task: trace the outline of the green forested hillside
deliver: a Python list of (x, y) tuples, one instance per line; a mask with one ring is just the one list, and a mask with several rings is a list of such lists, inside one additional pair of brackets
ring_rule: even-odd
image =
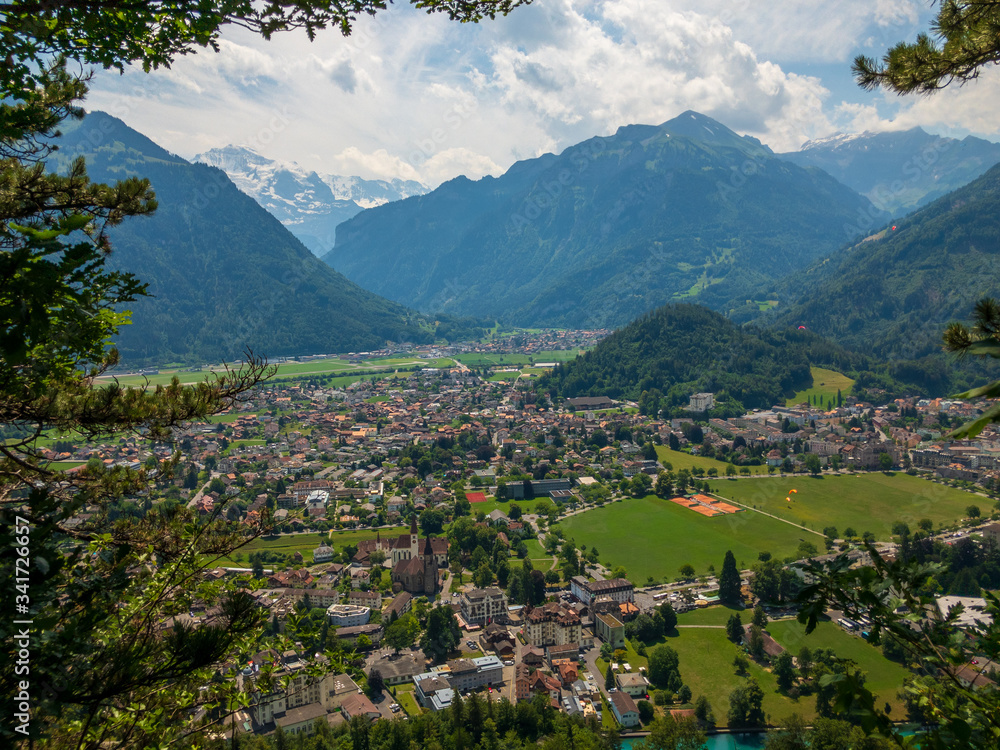
[(661, 408), (686, 405), (690, 394), (703, 391), (715, 393), (717, 401), (747, 408), (766, 407), (783, 402), (784, 396), (811, 384), (807, 337), (794, 332), (778, 333), (740, 328), (718, 314), (703, 307), (689, 304), (672, 304), (657, 309), (617, 331), (581, 357), (560, 365), (541, 379), (537, 387), (563, 397), (607, 395), (612, 398), (638, 399), (643, 392), (657, 390), (662, 395)]
[(741, 137), (710, 118), (688, 112), (661, 126), (627, 126), (607, 138), (594, 138), (553, 155), (516, 163), (501, 178), (454, 179), (431, 193), (367, 210), (339, 226), (336, 246), (324, 259), (352, 280), (377, 293), (417, 309), (483, 316), (523, 325), (618, 326), (673, 299), (699, 301), (711, 290), (713, 300), (726, 301), (740, 294), (751, 298), (770, 282), (829, 253), (851, 238), (843, 228), (873, 210), (868, 201), (819, 170), (802, 168), (782, 160), (753, 138)]
[(1000, 296), (1000, 166), (994, 167), (967, 186), (953, 192), (897, 222), (897, 226), (782, 281), (780, 296), (791, 301), (766, 318), (777, 327), (805, 325), (813, 332), (886, 360), (913, 360), (940, 352), (942, 332), (948, 322), (967, 319), (975, 302), (983, 296)]
[(133, 174), (149, 178), (160, 206), (154, 216), (128, 220), (111, 232), (113, 266), (133, 272), (146, 282), (153, 297), (131, 304), (133, 325), (124, 327), (117, 341), (125, 364), (176, 361), (214, 361), (239, 357), (245, 346), (267, 356), (361, 350), (380, 347), (388, 341), (427, 340), (430, 331), (422, 317), (356, 286), (316, 258), (274, 218), (235, 187), (221, 169), (191, 164), (169, 153), (114, 118), (102, 113), (93, 113), (62, 137), (60, 162), (78, 154), (85, 154), (91, 179), (107, 183)]

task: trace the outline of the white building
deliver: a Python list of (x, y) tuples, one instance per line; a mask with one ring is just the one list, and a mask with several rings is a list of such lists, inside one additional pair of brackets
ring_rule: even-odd
[(702, 412), (712, 408), (714, 404), (714, 395), (711, 393), (699, 393), (691, 395), (689, 402), (689, 411)]
[(349, 627), (368, 624), (370, 618), (371, 610), (369, 607), (347, 604), (334, 604), (327, 608), (327, 616), (330, 624), (340, 627)]
[(496, 587), (490, 587), (483, 589), (474, 589), (461, 595), (459, 602), (461, 615), (467, 624), (484, 626), (492, 622), (506, 623), (508, 619), (508, 602), (506, 594), (500, 589)]

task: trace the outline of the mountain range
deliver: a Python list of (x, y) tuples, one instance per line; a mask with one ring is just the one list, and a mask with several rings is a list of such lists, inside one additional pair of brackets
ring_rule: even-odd
[(275, 217), (314, 254), (321, 255), (333, 248), (336, 226), (366, 209), (427, 192), (428, 188), (417, 181), (396, 179), (388, 181), (324, 174), (304, 169), (293, 162), (284, 162), (267, 158), (249, 148), (231, 145), (198, 154), (193, 161), (222, 169), (239, 189), (251, 197)]
[(940, 351), (942, 331), (948, 322), (967, 320), (976, 301), (985, 296), (1000, 297), (1000, 164), (969, 184), (942, 197), (869, 238), (780, 282), (778, 294), (788, 302), (773, 311), (761, 321), (777, 326), (804, 325), (813, 332), (885, 359), (915, 359)]
[(1000, 144), (969, 136), (961, 140), (932, 135), (917, 127), (906, 131), (839, 135), (805, 143), (799, 151), (781, 154), (782, 158), (803, 166), (818, 167), (869, 199), (879, 208), (901, 216), (969, 183), (1000, 161)]
[(323, 260), (363, 287), (418, 310), (479, 316), (521, 325), (585, 327), (619, 326), (670, 300), (709, 301), (719, 308), (734, 297), (756, 300), (771, 282), (828, 254), (886, 219), (869, 201), (818, 169), (801, 167), (781, 159), (755, 139), (737, 134), (716, 121), (692, 111), (659, 126), (633, 125), (620, 128), (613, 136), (593, 138), (555, 154), (515, 163), (503, 176), (472, 181), (460, 176), (430, 193), (366, 210), (338, 227), (336, 246)]
[(119, 120), (99, 111), (76, 123), (66, 123), (53, 167), (58, 168), (74, 156), (85, 155), (91, 180), (108, 182), (134, 175), (149, 178), (160, 206), (153, 216), (129, 219), (109, 232), (114, 249), (109, 264), (134, 273), (149, 285), (150, 297), (131, 303), (132, 325), (123, 327), (117, 341), (125, 364), (233, 360), (247, 347), (268, 356), (352, 351), (383, 347), (387, 341), (427, 341), (434, 333), (425, 318), (357, 286), (316, 258), (272, 216), (236, 187), (220, 168), (190, 163), (170, 153)]

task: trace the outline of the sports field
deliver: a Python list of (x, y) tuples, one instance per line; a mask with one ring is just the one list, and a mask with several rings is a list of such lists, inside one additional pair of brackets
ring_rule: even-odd
[(900, 472), (890, 474), (873, 472), (856, 474), (718, 480), (710, 482), (711, 492), (819, 531), (828, 526), (835, 526), (841, 536), (847, 527), (851, 527), (860, 535), (869, 530), (879, 539), (889, 539), (894, 522), (904, 521), (914, 530), (919, 519), (930, 518), (937, 527), (941, 522), (952, 523), (964, 517), (966, 508), (973, 503), (987, 510), (988, 500), (970, 493), (938, 484)]
[(810, 403), (810, 399), (819, 398), (818, 406), (825, 407), (828, 402), (835, 406), (838, 389), (843, 397), (848, 396), (855, 380), (835, 371), (816, 367), (810, 367), (814, 385), (808, 389), (798, 392), (786, 401), (786, 406), (792, 406), (801, 403)]
[(710, 564), (720, 569), (726, 550), (732, 550), (741, 569), (750, 567), (761, 551), (768, 551), (779, 558), (794, 554), (803, 538), (816, 543), (819, 537), (757, 513), (745, 512), (708, 518), (666, 500), (651, 496), (618, 502), (563, 519), (559, 523), (566, 537), (598, 549), (601, 559), (612, 566), (623, 565), (634, 582), (644, 583), (650, 575), (655, 579), (674, 579), (681, 565), (691, 564), (699, 574), (705, 574)]
[[(719, 460), (697, 456), (693, 456), (684, 452), (671, 450), (668, 446), (656, 446), (657, 455), (661, 464), (669, 463), (675, 472), (685, 469), (701, 468), (706, 471), (711, 468), (715, 468), (720, 476), (724, 477), (727, 463)], [(745, 467), (750, 469), (750, 474), (767, 474), (767, 469), (765, 465)], [(738, 472), (744, 467), (736, 467)]]

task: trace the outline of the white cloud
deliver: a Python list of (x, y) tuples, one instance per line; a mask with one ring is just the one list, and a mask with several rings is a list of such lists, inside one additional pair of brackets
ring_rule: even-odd
[(229, 143), (251, 145), (265, 155), (323, 172), (418, 179), (432, 185), (461, 173), (476, 177), (505, 170), (513, 161), (561, 149), (592, 136), (609, 134), (625, 123), (660, 123), (689, 108), (710, 115), (737, 131), (753, 134), (779, 151), (856, 123), (876, 128), (907, 127), (923, 118), (946, 127), (995, 132), (995, 78), (980, 82), (978, 96), (948, 93), (926, 100), (902, 103), (875, 94), (861, 104), (842, 102), (817, 66), (846, 71), (849, 58), (861, 50), (876, 54), (927, 21), (916, 0), (830, 0), (821, 7), (805, 0), (766, 4), (742, 0), (705, 0), (696, 7), (680, 0), (549, 0), (518, 9), (510, 17), (480, 24), (456, 24), (397, 3), (373, 18), (363, 17), (347, 40), (331, 30), (310, 44), (299, 34), (276, 35), (269, 43), (238, 29), (227, 33), (219, 53), (204, 52), (179, 59), (171, 70), (99, 75), (87, 106), (106, 109), (176, 153), (186, 156)]
[(732, 128), (768, 138), (776, 148), (794, 147), (813, 131), (829, 127), (821, 108), (826, 91), (814, 77), (789, 75), (773, 62), (760, 61), (748, 45), (735, 40), (732, 30), (714, 18), (689, 12), (662, 12), (662, 4), (651, 0), (626, 0), (590, 5), (563, 0), (560, 10), (561, 29), (549, 39), (526, 49), (513, 43), (498, 46), (491, 56), (492, 85), (499, 89), (501, 100), (513, 111), (531, 111), (552, 126), (586, 124), (592, 132), (605, 134), (629, 122), (660, 123), (689, 108), (716, 117)]

